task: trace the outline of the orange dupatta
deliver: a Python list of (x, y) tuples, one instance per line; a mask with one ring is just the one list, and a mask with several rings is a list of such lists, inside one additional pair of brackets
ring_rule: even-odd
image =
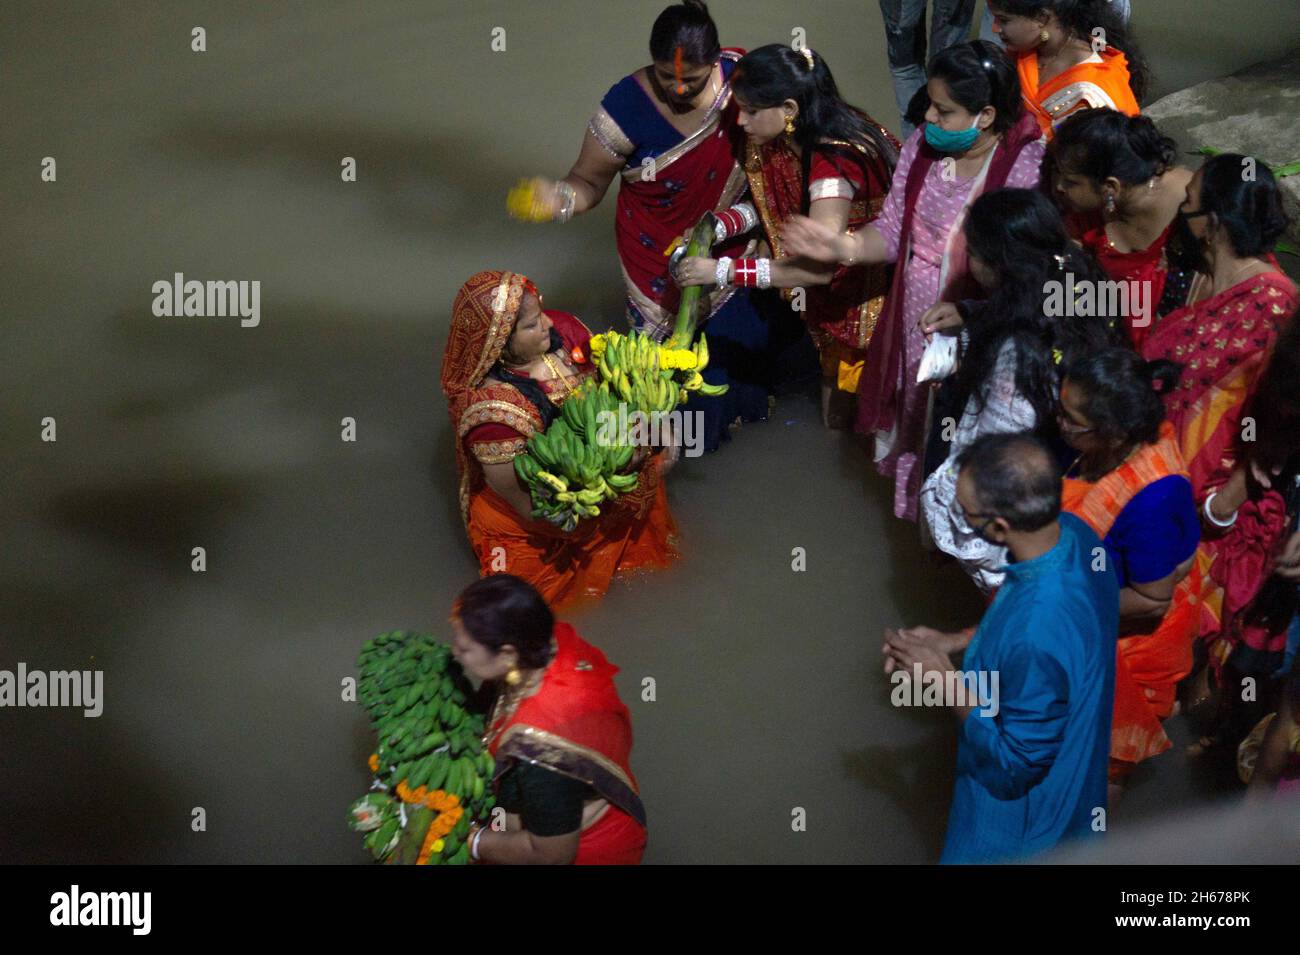
[[(1115, 767), (1116, 763), (1133, 765), (1170, 748), (1172, 744), (1161, 723), (1172, 712), (1176, 685), (1192, 668), (1192, 645), (1196, 634), (1201, 571), (1196, 562), (1175, 588), (1169, 609), (1152, 632), (1121, 637), (1118, 642), (1111, 744), (1112, 776), (1122, 775), (1128, 766)], [(1174, 475), (1187, 476), (1174, 427), (1164, 421), (1157, 443), (1147, 446), (1095, 483), (1066, 477), (1063, 484), (1062, 508), (1083, 519), (1103, 540), (1126, 505), (1144, 488), (1162, 478)]]
[(1037, 54), (1031, 51), (1018, 56), (1017, 66), (1025, 108), (1035, 117), (1044, 135), (1050, 140), (1054, 134), (1053, 126), (1078, 110), (1092, 108), (1108, 108), (1133, 116), (1140, 114), (1140, 108), (1131, 90), (1127, 61), (1122, 51), (1109, 46), (1086, 61), (1064, 71), (1040, 86)]

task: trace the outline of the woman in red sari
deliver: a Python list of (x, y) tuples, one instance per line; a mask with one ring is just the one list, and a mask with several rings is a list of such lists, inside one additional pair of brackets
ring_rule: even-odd
[[(832, 396), (839, 395), (843, 405), (857, 391), (867, 345), (882, 310), (889, 277), (884, 264), (847, 266), (826, 265), (787, 254), (780, 231), (792, 216), (806, 214), (839, 233), (861, 229), (880, 214), (898, 156), (899, 142), (866, 114), (842, 101), (829, 67), (815, 51), (774, 44), (749, 52), (737, 67), (732, 83), (740, 111), (739, 123), (747, 135), (744, 165), (752, 200), (770, 257), (734, 259), (726, 255), (683, 259), (675, 271), (680, 285), (711, 285), (721, 289), (736, 287), (779, 288), (803, 315), (821, 357), (823, 416), (829, 426), (839, 425), (844, 411), (832, 407)], [(805, 289), (797, 300), (791, 290)]]
[[(1164, 317), (1149, 334), (1141, 351), (1148, 360), (1168, 359), (1184, 366), (1181, 382), (1165, 398), (1168, 417), (1176, 430), (1196, 498), (1205, 518), (1207, 537), (1197, 556), (1206, 586), (1201, 599), (1200, 636), (1210, 646), (1225, 646), (1218, 636), (1229, 631), (1232, 616), (1254, 598), (1266, 578), (1267, 560), (1284, 531), (1285, 511), (1277, 495), (1254, 490), (1243, 456), (1245, 441), (1255, 437), (1245, 415), (1279, 333), (1298, 305), (1296, 287), (1281, 271), (1270, 251), (1288, 226), (1276, 180), (1266, 165), (1236, 154), (1222, 154), (1207, 160), (1191, 179), (1170, 244), (1170, 255), (1211, 278), (1203, 298)], [(1224, 659), (1222, 650), (1210, 657), (1217, 671)]]
[(616, 572), (667, 564), (675, 555), (675, 530), (662, 481), (667, 454), (642, 457), (639, 486), (569, 534), (531, 516), (531, 499), (514, 472), (513, 457), (524, 452), (528, 437), (546, 429), (581, 382), (595, 373), (588, 352), (590, 332), (574, 315), (542, 308), (540, 294), (527, 278), (514, 272), (484, 271), (469, 278), (456, 297), (442, 369), (442, 388), (447, 397), (456, 445), (462, 517), (484, 575), (505, 570), (526, 580), (558, 607), (580, 598), (602, 596)]
[(1025, 107), (1034, 115), (1048, 141), (1054, 136), (1054, 126), (1077, 111), (1093, 108), (1107, 108), (1137, 116), (1148, 82), (1144, 58), (1129, 36), (1125, 21), (1106, 0), (990, 0), (988, 7), (993, 19), (993, 32), (1000, 37), (1008, 52), (1016, 58)]
[(1110, 756), (1110, 803), (1113, 807), (1135, 765), (1172, 747), (1162, 723), (1173, 712), (1176, 686), (1191, 670), (1197, 622), (1196, 597), (1201, 583), (1194, 560), (1200, 537), (1198, 515), (1175, 432), (1167, 421), (1159, 393), (1176, 379), (1176, 369), (1166, 363), (1148, 364), (1127, 348), (1107, 348), (1072, 361), (1061, 386), (1059, 421), (1062, 438), (1080, 453), (1063, 482), (1062, 507), (1087, 522), (1101, 539), (1120, 579), (1120, 638), (1117, 651)]
[(646, 842), (646, 816), (629, 762), (632, 739), (629, 712), (619, 698), (612, 678), (618, 671), (598, 649), (584, 641), (569, 624), (557, 621), (539, 593), (519, 578), (501, 573), (474, 583), (460, 595), (452, 612), (453, 655), (468, 674), (496, 691), (483, 742), (497, 763), (492, 782), (497, 805), (508, 813), (504, 830), (475, 823), (467, 838), (473, 861), (500, 864), (639, 864)]
[(1094, 227), (1084, 229), (1078, 240), (1094, 257), (1113, 281), (1128, 283), (1129, 290), (1140, 295), (1141, 309), (1131, 307), (1124, 319), (1130, 342), (1139, 350), (1154, 321), (1187, 302), (1196, 273), (1171, 265), (1165, 250), (1193, 171), (1176, 163), (1176, 143), (1161, 134), (1148, 117), (1127, 115), (1110, 109), (1091, 109), (1075, 114), (1060, 124), (1048, 153), (1052, 164), (1054, 190), (1066, 211), (1082, 217), (1102, 217)]

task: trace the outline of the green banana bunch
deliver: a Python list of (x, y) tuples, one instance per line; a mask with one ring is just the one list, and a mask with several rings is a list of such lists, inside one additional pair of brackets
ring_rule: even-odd
[[(464, 811), (458, 826), (467, 831), (470, 820), (487, 816), (493, 805), (491, 782), (496, 762), (480, 742), (484, 729), (483, 715), (466, 710), (470, 688), (448, 647), (427, 634), (393, 631), (368, 640), (358, 657), (358, 699), (367, 712), (378, 741), (374, 759), (377, 792), (366, 794), (349, 808), (349, 826), (367, 834), (364, 845), (376, 859), (407, 863), (415, 862), (435, 813), (417, 802), (408, 804), (405, 813), (399, 812), (400, 793), (419, 796), (437, 790), (456, 795)], [(443, 851), (434, 861), (439, 864), (463, 862), (459, 852), (463, 834), (455, 847), (445, 839)]]

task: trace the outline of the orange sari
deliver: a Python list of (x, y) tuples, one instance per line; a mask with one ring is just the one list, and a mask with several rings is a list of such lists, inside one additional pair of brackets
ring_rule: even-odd
[[(545, 521), (525, 519), (486, 483), (483, 465), (507, 463), (526, 449), (527, 439), (545, 426), (540, 412), (516, 386), (489, 374), (496, 366), (512, 331), (525, 291), (536, 292), (526, 277), (512, 272), (486, 271), (473, 275), (457, 295), (442, 371), (442, 387), (448, 398), (456, 444), (462, 516), (483, 577), (501, 571), (520, 577), (536, 588), (552, 607), (564, 607), (580, 599), (602, 597), (616, 574), (666, 565), (676, 556), (676, 527), (668, 508), (658, 455), (647, 459), (635, 490), (610, 503), (599, 518), (584, 521), (570, 534)], [(595, 373), (586, 354), (591, 332), (575, 317), (558, 311), (546, 311), (562, 339), (573, 374), (537, 383), (554, 406), (562, 404), (579, 382)]]
[(1108, 47), (1088, 60), (1068, 69), (1040, 86), (1037, 55), (1032, 51), (1018, 56), (1017, 66), (1025, 108), (1035, 117), (1044, 135), (1050, 141), (1054, 134), (1054, 126), (1079, 110), (1091, 108), (1110, 108), (1129, 115), (1139, 115), (1140, 108), (1131, 89), (1127, 59), (1119, 49)]
[[(1172, 711), (1177, 683), (1190, 672), (1198, 619), (1197, 594), (1201, 585), (1200, 567), (1194, 563), (1190, 572), (1177, 584), (1168, 611), (1152, 632), (1121, 637), (1118, 642), (1111, 741), (1111, 780), (1123, 778), (1137, 763), (1169, 749), (1172, 745), (1161, 723)], [(1169, 475), (1187, 476), (1174, 427), (1167, 422), (1162, 424), (1158, 441), (1139, 450), (1129, 460), (1094, 483), (1066, 477), (1062, 497), (1062, 508), (1084, 520), (1103, 540), (1126, 505), (1145, 487)]]

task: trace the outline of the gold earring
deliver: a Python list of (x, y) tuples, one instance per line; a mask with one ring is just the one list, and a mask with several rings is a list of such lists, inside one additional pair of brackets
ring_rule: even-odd
[(785, 120), (785, 132), (788, 136), (792, 136), (795, 130), (793, 117), (787, 116)]
[(512, 667), (505, 675), (504, 679), (507, 684), (512, 687), (518, 686), (522, 679), (522, 675), (517, 667)]
[(1041, 43), (1045, 43), (1049, 41), (1051, 37), (1049, 33), (1046, 29), (1040, 31), (1039, 39)]

